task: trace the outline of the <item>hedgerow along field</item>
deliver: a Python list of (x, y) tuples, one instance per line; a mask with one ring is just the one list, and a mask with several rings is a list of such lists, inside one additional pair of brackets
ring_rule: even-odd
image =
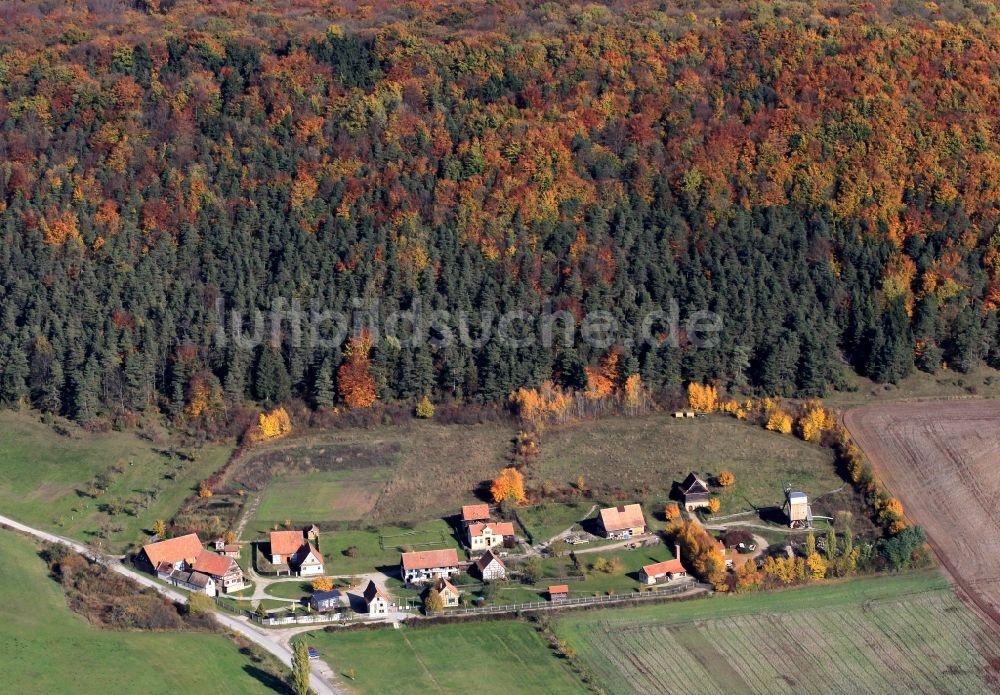
[[(119, 551), (133, 543), (143, 540), (157, 519), (169, 519), (177, 512), (185, 498), (197, 491), (199, 483), (224, 465), (232, 450), (232, 446), (214, 445), (188, 450), (194, 459), (168, 453), (167, 446), (157, 445), (129, 433), (116, 432), (92, 433), (67, 423), (60, 426), (64, 434), (41, 422), (36, 413), (0, 411), (0, 511), (21, 521), (90, 543), (102, 542), (108, 550)], [(90, 486), (102, 474), (109, 485), (102, 491)], [(101, 535), (102, 524), (111, 530)]]
[(769, 593), (730, 596), (630, 609), (596, 611), (559, 618), (553, 626), (558, 637), (567, 640), (607, 694), (673, 692), (789, 694), (842, 692), (865, 693), (911, 692), (928, 693), (986, 693), (1000, 686), (997, 669), (1000, 664), (1000, 641), (979, 618), (959, 601), (942, 575), (932, 571), (887, 577), (875, 577)]
[(273, 693), (275, 684), (268, 674), (256, 666), (224, 635), (196, 632), (120, 632), (95, 628), (70, 610), (60, 586), (48, 576), (45, 564), (38, 555), (39, 547), (30, 539), (6, 530), (0, 530), (0, 604), (8, 608), (23, 607), (19, 610), (4, 610), (0, 626), (0, 647), (4, 674), (3, 691), (10, 693), (138, 692), (167, 695), (204, 690), (208, 682), (213, 692), (237, 695)]
[(521, 621), (496, 622), (404, 627), (397, 630), (317, 632), (308, 633), (303, 639), (320, 650), (337, 669), (350, 688), (365, 695), (442, 693), (460, 693), (472, 690), (483, 695), (507, 695), (511, 693), (545, 693), (551, 695), (578, 694), (586, 691), (582, 684), (533, 627)]

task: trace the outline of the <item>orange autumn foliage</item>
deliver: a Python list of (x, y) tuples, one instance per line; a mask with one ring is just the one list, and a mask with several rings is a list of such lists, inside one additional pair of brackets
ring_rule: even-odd
[(348, 341), (345, 351), (346, 358), (338, 370), (338, 389), (346, 405), (350, 408), (366, 408), (372, 406), (377, 400), (376, 382), (372, 374), (369, 355), (373, 344), (372, 338), (369, 332), (363, 331)]
[(491, 494), (495, 503), (501, 503), (508, 500), (518, 504), (523, 503), (526, 498), (523, 475), (520, 471), (512, 467), (508, 467), (503, 469), (498, 476), (491, 484)]

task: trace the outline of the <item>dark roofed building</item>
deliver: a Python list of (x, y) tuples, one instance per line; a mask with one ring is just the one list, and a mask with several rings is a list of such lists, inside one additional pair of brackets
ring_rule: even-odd
[(710, 500), (710, 492), (707, 483), (692, 471), (679, 487), (684, 500), (684, 508), (688, 511), (693, 511), (699, 508), (708, 508)]

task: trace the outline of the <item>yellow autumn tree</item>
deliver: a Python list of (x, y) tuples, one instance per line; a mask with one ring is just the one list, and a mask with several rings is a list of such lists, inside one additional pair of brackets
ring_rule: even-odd
[(823, 556), (817, 552), (812, 552), (806, 559), (806, 565), (808, 572), (808, 578), (813, 581), (825, 578), (827, 570), (827, 562)]
[(716, 409), (718, 401), (718, 395), (716, 387), (709, 384), (705, 385), (692, 382), (688, 387), (688, 392), (689, 404), (692, 409), (699, 412), (712, 412)]
[(782, 410), (775, 410), (770, 416), (765, 427), (769, 430), (785, 434), (789, 434), (792, 430), (792, 418)]
[(809, 401), (803, 405), (803, 412), (798, 422), (798, 430), (802, 439), (809, 442), (819, 442), (826, 431), (832, 429), (836, 423), (833, 415), (824, 408), (819, 401)]
[(167, 527), (165, 520), (159, 519), (154, 523), (153, 528), (154, 535), (161, 538), (165, 536)]
[(724, 470), (719, 474), (718, 478), (718, 482), (720, 486), (725, 487), (729, 487), (735, 484), (735, 476), (732, 472), (728, 470)]
[(333, 578), (325, 576), (313, 579), (311, 584), (313, 592), (324, 592), (331, 591), (334, 585)]
[(665, 517), (668, 521), (672, 521), (680, 518), (681, 512), (679, 505), (676, 503), (670, 503), (666, 505), (664, 513), (665, 513)]
[(284, 408), (278, 407), (266, 413), (260, 413), (258, 420), (258, 426), (260, 434), (260, 440), (265, 440), (278, 438), (284, 436), (292, 431), (292, 427), (290, 418)]
[(491, 485), (491, 494), (495, 503), (501, 503), (508, 500), (518, 504), (523, 503), (526, 499), (523, 475), (520, 471), (512, 467), (507, 467), (502, 470), (496, 479), (494, 479)]
[(425, 419), (433, 418), (435, 412), (435, 408), (428, 395), (425, 395), (417, 404), (415, 410), (415, 414), (418, 418)]
[(709, 500), (708, 507), (709, 512), (714, 514), (718, 512), (721, 507), (721, 501), (717, 498), (713, 498)]
[(623, 389), (623, 392), (625, 405), (631, 408), (639, 408), (644, 402), (644, 388), (639, 374), (633, 374), (626, 379)]

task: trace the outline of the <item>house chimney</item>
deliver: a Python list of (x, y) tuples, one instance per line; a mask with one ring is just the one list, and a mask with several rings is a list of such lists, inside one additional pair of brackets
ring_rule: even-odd
[(675, 543), (675, 558), (679, 560), (681, 559), (681, 556), (680, 547), (679, 543)]

